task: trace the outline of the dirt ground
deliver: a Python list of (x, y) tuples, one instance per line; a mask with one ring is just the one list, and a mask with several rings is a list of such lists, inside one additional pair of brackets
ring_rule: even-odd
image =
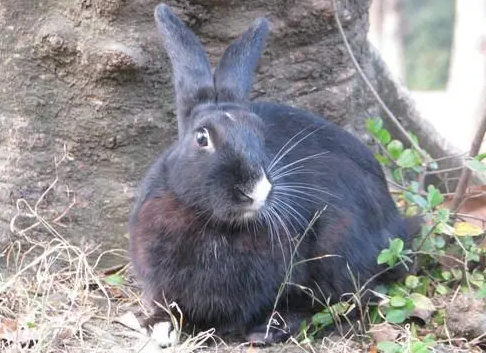
[[(91, 352), (95, 353), (110, 352), (129, 353), (191, 352), (195, 351), (220, 352), (286, 352), (307, 351), (360, 352), (360, 345), (352, 340), (338, 337), (328, 338), (313, 345), (302, 345), (296, 341), (264, 348), (256, 347), (226, 338), (222, 339), (208, 332), (184, 339), (175, 347), (162, 349), (140, 328), (140, 318), (144, 316), (144, 310), (138, 289), (133, 285), (124, 252), (120, 250), (113, 250), (93, 259), (89, 251), (68, 244), (58, 233), (54, 232), (54, 238), (49, 241), (35, 241), (24, 234), (22, 241), (12, 242), (11, 246), (1, 253), (2, 266), (0, 286), (0, 347), (7, 353), (41, 352), (46, 353), (57, 352)], [(118, 254), (120, 265), (108, 269), (101, 268), (102, 256), (109, 254)]]
[[(183, 339), (175, 347), (162, 349), (141, 330), (139, 318), (145, 314), (138, 289), (133, 285), (125, 252), (121, 250), (113, 250), (93, 259), (89, 251), (68, 244), (55, 230), (50, 241), (35, 241), (24, 234), (23, 240), (14, 242), (0, 254), (2, 266), (0, 288), (0, 350), (7, 353), (25, 353), (29, 352), (56, 353), (106, 352), (133, 353), (193, 352), (197, 351), (214, 352), (243, 352), (247, 353), (264, 352), (272, 353), (277, 352), (378, 352), (372, 337), (379, 339), (370, 329), (362, 334), (350, 330), (344, 337), (335, 332), (322, 339), (316, 339), (312, 344), (292, 339), (286, 343), (263, 348), (215, 336), (212, 332), (204, 332), (195, 336)], [(486, 315), (483, 310), (484, 302), (459, 296), (450, 301), (454, 304), (448, 307), (445, 301), (439, 305), (449, 311), (451, 337), (466, 337), (486, 331)], [(434, 348), (434, 352), (481, 352), (476, 346), (453, 344), (459, 338), (452, 338), (451, 342), (439, 342)], [(410, 327), (397, 327), (385, 332), (397, 335), (390, 339), (411, 339)], [(101, 268), (101, 258), (108, 254), (119, 256), (119, 265), (111, 268)]]

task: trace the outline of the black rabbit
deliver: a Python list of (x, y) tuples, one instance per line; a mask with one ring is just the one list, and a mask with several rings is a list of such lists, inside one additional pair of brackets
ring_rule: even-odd
[[(249, 97), (254, 71), (263, 49), (269, 25), (266, 19), (259, 19), (226, 49), (213, 74), (200, 41), (175, 15), (166, 5), (160, 4), (155, 11), (155, 20), (172, 64), (177, 106), (178, 140), (154, 162), (141, 184), (140, 193), (133, 207), (129, 226), (132, 260), (147, 299), (161, 303), (177, 302), (186, 322), (201, 329), (215, 327), (219, 333), (244, 330), (250, 339), (261, 338), (269, 342), (280, 341), (295, 333), (302, 320), (323, 307), (318, 304), (326, 301), (335, 302), (345, 293), (352, 293), (383, 268), (377, 265), (377, 256), (392, 238), (400, 237), (408, 244), (407, 220), (401, 217), (388, 191), (383, 171), (371, 152), (354, 136), (321, 117), (292, 107), (264, 102), (250, 102)], [(276, 326), (267, 331), (267, 321), (274, 313), (274, 308), (279, 314)], [(159, 308), (152, 318), (159, 318), (162, 312)], [(402, 274), (403, 268), (396, 271), (397, 276)]]

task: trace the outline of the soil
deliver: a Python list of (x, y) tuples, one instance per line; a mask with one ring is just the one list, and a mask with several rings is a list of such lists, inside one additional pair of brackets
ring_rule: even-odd
[[(159, 1), (91, 0), (2, 0), (0, 7), (0, 160), (0, 248), (19, 238), (17, 232), (35, 223), (24, 205), (17, 209), (18, 200), (23, 198), (32, 208), (47, 190), (37, 210), (39, 216), (53, 222), (73, 244), (98, 246), (102, 249), (126, 247), (126, 223), (130, 205), (138, 183), (151, 161), (176, 138), (176, 129), (170, 68), (153, 20), (153, 10)], [(364, 119), (377, 113), (376, 103), (367, 93), (349, 58), (335, 23), (332, 1), (254, 0), (244, 1), (172, 0), (167, 2), (203, 41), (213, 65), (226, 45), (260, 16), (268, 17), (272, 24), (270, 38), (255, 80), (253, 98), (287, 103), (321, 114), (363, 137)], [(368, 25), (368, 0), (337, 1), (346, 34), (360, 63), (373, 81), (374, 77), (369, 57), (366, 36)], [(11, 219), (18, 214), (14, 229), (12, 234)], [(40, 238), (46, 230), (36, 226)], [(48, 188), (58, 176), (56, 187)], [(64, 156), (62, 163), (55, 164)]]

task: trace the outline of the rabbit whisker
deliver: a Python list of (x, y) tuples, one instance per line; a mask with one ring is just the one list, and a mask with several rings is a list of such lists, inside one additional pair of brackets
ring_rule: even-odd
[[(308, 197), (305, 197), (298, 195), (293, 194), (289, 192), (279, 191), (275, 191), (274, 194), (277, 195), (286, 197), (289, 199), (293, 199), (293, 198), (305, 201), (308, 201), (318, 204), (322, 203), (323, 200), (321, 198), (314, 195), (305, 194), (308, 196)], [(298, 202), (294, 201), (295, 204), (302, 207)], [(309, 196), (314, 196), (315, 200), (309, 198)]]
[(325, 155), (329, 153), (329, 151), (325, 151), (323, 152), (317, 153), (313, 155), (307, 156), (294, 161), (285, 165), (270, 173), (271, 176), (278, 176), (278, 172), (279, 173), (292, 166), (305, 161), (315, 158)]
[(284, 151), (285, 148), (295, 139), (300, 135), (306, 132), (306, 130), (307, 130), (313, 126), (308, 126), (303, 129), (295, 134), (281, 147), (272, 160), (269, 165), (269, 169), (270, 169), (279, 161), (276, 161)]
[[(292, 244), (292, 239), (293, 237), (289, 228), (286, 222), (285, 221), (285, 215), (286, 213), (281, 204), (273, 202), (272, 206), (273, 214), (278, 222), (279, 223), (280, 223), (287, 238), (287, 239), (289, 246)], [(292, 253), (290, 246), (289, 248), (290, 254)], [(279, 233), (277, 233), (278, 238), (279, 237)], [(285, 265), (287, 265), (287, 263), (285, 260)]]
[(279, 227), (277, 219), (273, 216), (275, 212), (271, 206), (268, 210), (267, 216), (269, 221), (268, 225), (270, 225), (271, 234), (270, 236), (272, 239), (272, 252), (273, 250), (273, 244), (275, 244), (274, 238), (276, 238), (278, 242), (280, 249), (282, 253), (282, 258), (285, 264), (287, 263), (285, 254), (285, 250), (282, 241), (282, 239), (280, 239), (279, 231), (278, 231), (280, 227)]
[(278, 175), (272, 177), (272, 181), (274, 181), (274, 182), (281, 178), (293, 175), (313, 174), (314, 175), (319, 174), (314, 171), (310, 170), (299, 170), (303, 168), (301, 167), (298, 168), (298, 169), (286, 171)]
[(287, 266), (287, 256), (286, 254), (284, 245), (280, 236), (280, 232), (279, 229), (282, 229), (286, 236), (289, 241), (290, 241), (290, 232), (287, 226), (284, 221), (279, 214), (279, 210), (277, 205), (276, 204), (272, 204), (272, 205), (269, 210), (270, 210), (270, 213), (271, 219), (273, 215), (273, 221), (275, 225), (275, 234), (281, 249), (284, 265)]
[(274, 251), (274, 242), (275, 234), (273, 220), (269, 214), (269, 212), (265, 210), (262, 211), (263, 222), (259, 222), (263, 227), (267, 228), (270, 234), (271, 250)]
[[(289, 216), (293, 218), (296, 221), (300, 228), (305, 229), (307, 221), (305, 217), (298, 211), (289, 203), (282, 200), (283, 199), (278, 199), (277, 201), (282, 207), (282, 209), (286, 209)], [(295, 229), (293, 226), (295, 233), (296, 231), (296, 235), (300, 233), (299, 230)], [(292, 222), (289, 223), (292, 224)]]
[[(288, 149), (281, 153), (281, 155), (276, 158), (277, 156), (275, 156), (268, 168), (268, 169), (270, 173), (275, 165), (277, 165), (280, 160), (289, 153), (304, 140), (315, 133), (327, 127), (325, 126), (319, 126), (321, 127), (315, 129), (300, 139), (288, 148)], [(288, 144), (295, 136), (294, 135), (284, 146)], [(278, 154), (277, 152), (277, 155), (280, 153), (280, 150)]]
[(340, 198), (337, 196), (323, 188), (315, 186), (315, 185), (304, 183), (283, 183), (285, 184), (281, 184), (274, 186), (275, 190), (293, 191), (296, 192), (298, 191), (301, 192), (304, 190), (319, 192), (323, 194), (331, 196), (335, 198)]

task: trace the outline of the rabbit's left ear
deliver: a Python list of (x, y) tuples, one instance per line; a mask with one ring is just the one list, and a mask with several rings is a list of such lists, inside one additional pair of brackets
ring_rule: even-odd
[(252, 26), (229, 46), (225, 51), (214, 73), (214, 80), (218, 101), (248, 101), (249, 97), (255, 70), (264, 48), (269, 26), (268, 19), (261, 18), (256, 20)]
[(194, 33), (164, 4), (161, 4), (156, 7), (154, 14), (158, 30), (162, 36), (164, 45), (171, 62), (173, 70), (173, 79), (176, 93), (177, 109), (177, 115), (179, 131), (179, 136), (182, 136), (187, 124), (187, 120), (192, 110), (197, 104), (215, 100), (215, 95), (214, 86), (209, 61), (204, 51), (201, 43)]

